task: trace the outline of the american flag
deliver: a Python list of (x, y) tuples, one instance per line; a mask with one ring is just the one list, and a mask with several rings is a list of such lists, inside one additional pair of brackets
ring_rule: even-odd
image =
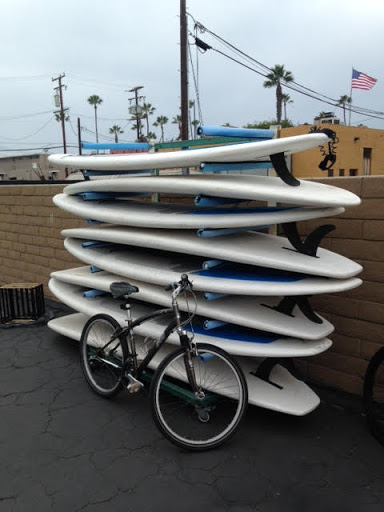
[(352, 71), (352, 88), (365, 90), (369, 90), (373, 88), (377, 81), (377, 79), (375, 79), (365, 74), (354, 69)]

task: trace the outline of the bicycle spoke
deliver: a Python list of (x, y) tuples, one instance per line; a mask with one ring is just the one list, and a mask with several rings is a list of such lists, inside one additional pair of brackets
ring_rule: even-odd
[[(172, 441), (181, 446), (191, 449), (205, 449), (217, 446), (226, 440), (235, 432), (244, 413), (247, 400), (246, 386), (243, 376), (238, 367), (229, 356), (215, 347), (202, 346), (197, 357), (193, 356), (193, 365), (197, 389), (192, 389), (189, 382), (184, 361), (184, 349), (175, 352), (164, 361), (155, 376), (152, 389), (152, 401), (154, 416), (161, 431)], [(200, 357), (201, 354), (210, 355), (207, 359)]]
[(121, 389), (123, 373), (123, 366), (124, 355), (126, 352), (125, 345), (119, 337), (115, 338), (115, 332), (120, 328), (118, 323), (111, 317), (107, 315), (97, 315), (89, 320), (83, 330), (81, 342), (81, 362), (84, 374), (88, 383), (95, 392), (100, 395), (106, 397), (113, 396)]

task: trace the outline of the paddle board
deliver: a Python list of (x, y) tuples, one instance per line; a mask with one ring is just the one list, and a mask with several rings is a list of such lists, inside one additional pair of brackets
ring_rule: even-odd
[[(296, 357), (316, 355), (328, 349), (332, 343), (328, 338), (317, 340), (306, 340), (276, 335), (265, 336), (253, 329), (244, 328), (230, 324), (210, 330), (204, 330), (203, 321), (200, 317), (195, 317), (193, 327), (196, 342), (211, 343), (220, 347), (234, 355), (252, 357)], [(87, 299), (83, 295), (87, 289), (51, 278), (49, 282), (49, 287), (52, 293), (62, 302), (77, 311), (89, 316), (99, 313), (107, 313), (114, 317), (122, 325), (126, 325), (126, 315), (120, 308), (121, 301), (114, 299), (109, 296), (99, 296)], [(165, 328), (170, 319), (160, 318), (145, 323), (137, 327), (136, 332), (141, 336), (154, 338), (156, 339)], [(149, 304), (135, 303), (132, 309), (133, 318), (153, 312), (157, 309)], [(179, 344), (178, 336), (174, 331), (167, 340), (172, 344)]]
[(234, 262), (314, 275), (344, 279), (352, 277), (362, 271), (362, 266), (347, 258), (322, 248), (318, 249), (316, 258), (297, 252), (286, 238), (276, 236), (258, 232), (244, 232), (216, 238), (199, 238), (190, 230), (179, 231), (131, 228), (116, 226), (97, 226), (99, 227), (64, 229), (61, 234), (67, 237), (104, 241), (154, 249), (177, 252), (189, 255), (194, 255)]
[(68, 167), (80, 169), (113, 171), (120, 170), (128, 170), (163, 169), (185, 167), (197, 167), (200, 163), (211, 162), (222, 162), (251, 161), (271, 155), (281, 153), (290, 154), (310, 149), (324, 144), (331, 140), (324, 132), (308, 134), (264, 141), (235, 144), (189, 150), (173, 151), (157, 153), (82, 156), (63, 154), (50, 155), (48, 159), (51, 165), (64, 168)]
[(90, 180), (69, 185), (64, 188), (63, 192), (69, 195), (83, 194), (88, 192), (115, 193), (117, 197), (124, 193), (140, 193), (144, 192), (218, 197), (251, 200), (272, 201), (297, 205), (324, 206), (351, 206), (360, 204), (360, 197), (346, 190), (324, 184), (306, 181), (300, 181), (300, 187), (292, 187), (284, 183), (280, 178), (260, 176), (235, 175), (199, 175), (171, 176), (161, 175), (163, 176), (131, 177), (122, 179)]
[(179, 280), (181, 274), (186, 273), (193, 282), (194, 290), (201, 292), (209, 292), (219, 294), (276, 296), (309, 295), (340, 292), (352, 289), (360, 285), (362, 281), (358, 278), (342, 279), (334, 279), (308, 276), (304, 274), (295, 273), (227, 262), (208, 268), (212, 263), (205, 258), (149, 249), (128, 246), (107, 244), (102, 247), (83, 240), (74, 238), (67, 238), (63, 243), (68, 252), (81, 261), (110, 272), (133, 279), (159, 285), (164, 287)]
[[(248, 400), (250, 404), (291, 415), (301, 416), (307, 414), (316, 408), (320, 402), (319, 398), (304, 382), (293, 377), (288, 370), (279, 364), (274, 366), (269, 377), (270, 383), (254, 374), (262, 360), (255, 358), (238, 357), (237, 359), (244, 373), (247, 382), (248, 392)], [(89, 317), (81, 313), (77, 313), (50, 320), (47, 325), (50, 329), (59, 334), (78, 341), (80, 340), (82, 330)], [(165, 343), (151, 362), (150, 367), (155, 370), (163, 358), (176, 347)], [(143, 338), (137, 337), (137, 351), (140, 359), (146, 354), (145, 346)]]
[(261, 226), (280, 223), (335, 216), (344, 212), (344, 208), (279, 207), (251, 208), (212, 208), (206, 209), (192, 208), (188, 205), (160, 203), (138, 202), (128, 200), (102, 201), (83, 201), (81, 197), (58, 194), (53, 199), (56, 206), (72, 214), (88, 219), (117, 224), (150, 228), (190, 229), (209, 228), (228, 228)]
[[(314, 340), (326, 337), (333, 332), (334, 328), (328, 321), (318, 315), (319, 324), (307, 319), (296, 304), (291, 314), (285, 314), (273, 308), (278, 307), (281, 297), (260, 297), (238, 296), (233, 295), (219, 298), (213, 301), (205, 301), (203, 293), (195, 292), (196, 302), (196, 314), (206, 319), (205, 327), (212, 324), (211, 320), (217, 320), (246, 327), (288, 336)], [(110, 285), (114, 282), (125, 281), (122, 276), (103, 271), (93, 274), (88, 266), (51, 273), (51, 277), (64, 282), (106, 292), (110, 292)], [(165, 291), (164, 287), (145, 282), (129, 279), (130, 284), (139, 287), (139, 292), (134, 294), (133, 298), (142, 301), (160, 306), (169, 307), (171, 299), (170, 293)], [(179, 296), (179, 306), (182, 311), (194, 310), (195, 302), (190, 294), (187, 301), (184, 297)]]
[(272, 139), (276, 133), (273, 130), (265, 129), (234, 128), (230, 127), (216, 126), (197, 126), (197, 134), (202, 136), (209, 137), (230, 137), (247, 138), (268, 139)]

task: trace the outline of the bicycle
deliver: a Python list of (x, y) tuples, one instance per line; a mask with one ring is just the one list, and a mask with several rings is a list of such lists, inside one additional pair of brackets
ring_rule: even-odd
[(363, 399), (363, 406), (368, 426), (372, 434), (380, 443), (384, 444), (384, 346), (374, 354), (369, 363), (366, 372), (364, 380)]
[[(122, 300), (121, 309), (125, 310), (127, 326), (123, 327), (110, 315), (98, 314), (90, 318), (83, 328), (80, 345), (81, 366), (87, 382), (97, 395), (107, 398), (114, 397), (125, 386), (131, 394), (140, 391), (150, 381), (150, 397), (152, 414), (156, 425), (166, 438), (180, 447), (191, 450), (203, 450), (217, 447), (230, 438), (236, 431), (245, 413), (248, 401), (247, 387), (244, 375), (236, 360), (222, 349), (209, 344), (196, 344), (185, 328), (188, 323), (193, 328), (192, 319), (195, 313), (189, 311), (183, 320), (177, 299), (180, 294), (191, 292), (193, 297), (192, 284), (184, 273), (179, 282), (165, 288), (172, 291), (172, 307), (155, 311), (133, 320), (129, 298), (131, 294), (139, 291), (137, 287), (125, 282), (111, 283), (110, 290), (114, 298)], [(138, 358), (135, 330), (139, 325), (157, 318), (165, 318), (172, 317), (166, 327), (141, 360)], [(156, 355), (173, 332), (177, 332), (180, 346), (167, 355), (154, 371), (150, 367)]]

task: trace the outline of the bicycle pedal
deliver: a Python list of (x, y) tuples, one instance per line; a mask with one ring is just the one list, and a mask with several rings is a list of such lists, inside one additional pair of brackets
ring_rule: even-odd
[(134, 381), (129, 382), (127, 386), (127, 389), (129, 393), (133, 394), (139, 392), (144, 386), (145, 385), (141, 382), (137, 380), (132, 380)]

